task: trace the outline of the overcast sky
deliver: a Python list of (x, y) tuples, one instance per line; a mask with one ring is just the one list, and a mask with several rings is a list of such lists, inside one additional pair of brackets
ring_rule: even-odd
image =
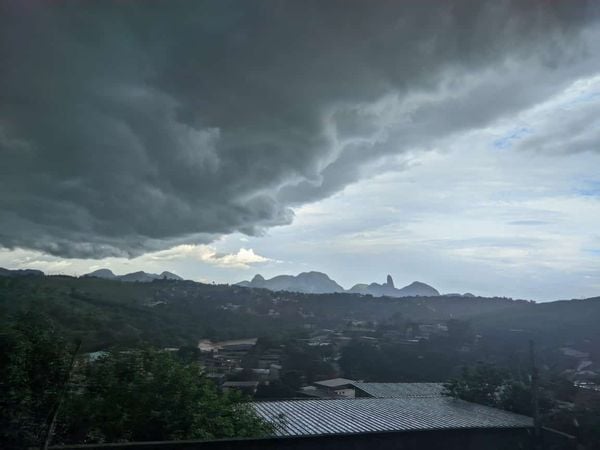
[(259, 273), (267, 277), (310, 270), (323, 271), (347, 288), (358, 282), (383, 282), (389, 272), (398, 286), (420, 279), (445, 292), (466, 292), (543, 300), (600, 296), (600, 3), (593, 1), (223, 1), (62, 1), (0, 0), (0, 267), (41, 269), (49, 273), (82, 274), (104, 266), (118, 273), (167, 270), (200, 281), (236, 282)]

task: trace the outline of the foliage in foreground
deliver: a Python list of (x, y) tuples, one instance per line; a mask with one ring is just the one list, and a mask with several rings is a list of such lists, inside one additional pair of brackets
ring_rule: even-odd
[(3, 328), (0, 333), (0, 409), (0, 440), (4, 446), (18, 448), (37, 445), (42, 442), (54, 408), (57, 404), (68, 373), (69, 355), (73, 348), (61, 340), (51, 322), (40, 316), (31, 313), (22, 315), (11, 327)]
[(232, 437), (249, 437), (267, 434), (271, 429), (256, 416), (237, 393), (219, 393), (211, 381), (204, 378), (196, 364), (184, 365), (168, 353), (145, 350), (132, 353), (113, 353), (94, 363), (86, 364), (82, 374), (81, 392), (71, 395), (63, 410), (61, 430), (58, 437), (65, 442), (102, 442), (191, 439), (208, 439)]
[(28, 315), (20, 319), (10, 328), (2, 331), (2, 351), (0, 357), (3, 369), (0, 376), (1, 396), (0, 437), (6, 449), (41, 445), (62, 395), (63, 401), (57, 416), (56, 427), (52, 443), (83, 443), (191, 439), (204, 439), (263, 436), (273, 431), (271, 426), (259, 418), (237, 393), (221, 393), (205, 378), (196, 364), (185, 364), (171, 354), (149, 349), (110, 353), (95, 361), (79, 360), (69, 375), (69, 368), (73, 347), (62, 341), (47, 321)]

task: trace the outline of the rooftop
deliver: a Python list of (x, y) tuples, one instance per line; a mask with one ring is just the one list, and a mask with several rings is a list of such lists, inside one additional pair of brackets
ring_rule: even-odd
[(223, 349), (227, 347), (238, 346), (252, 346), (256, 345), (258, 338), (247, 338), (243, 339), (240, 339), (224, 341), (214, 342), (208, 339), (203, 339), (199, 341), (197, 347), (202, 351), (206, 352)]
[(258, 402), (252, 404), (258, 415), (271, 422), (278, 424), (276, 434), (280, 436), (360, 433), (386, 431), (416, 431), (446, 429), (487, 428), (526, 428), (534, 426), (531, 418), (500, 410), (447, 397), (434, 397), (424, 398), (415, 397), (411, 398), (380, 398), (317, 400), (297, 400), (266, 402)]
[(234, 388), (248, 388), (257, 387), (259, 383), (258, 381), (228, 381), (222, 384), (225, 389), (229, 387)]
[(380, 398), (400, 398), (423, 397), (438, 397), (443, 396), (444, 386), (442, 383), (362, 383), (356, 382), (354, 386), (371, 397)]
[(300, 395), (317, 398), (331, 398), (331, 394), (328, 391), (318, 387), (314, 386), (306, 386), (301, 388), (298, 392)]
[(313, 384), (320, 386), (331, 388), (333, 388), (351, 384), (357, 383), (353, 380), (342, 378), (334, 378), (332, 379), (316, 381)]

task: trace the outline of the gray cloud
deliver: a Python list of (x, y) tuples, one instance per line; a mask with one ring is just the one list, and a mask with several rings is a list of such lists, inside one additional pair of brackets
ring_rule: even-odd
[(251, 234), (292, 221), (291, 206), (323, 198), (387, 165), (387, 158), (412, 149), (427, 149), (454, 133), (477, 127), (540, 101), (560, 85), (598, 68), (588, 34), (599, 12), (596, 2), (438, 2), (361, 2), (356, 1), (260, 2), (232, 1), (80, 2), (4, 1), (0, 7), (0, 246), (37, 249), (56, 255), (76, 257), (130, 256), (186, 242), (209, 242), (217, 236), (238, 231)]
[(569, 154), (580, 152), (600, 152), (600, 104), (597, 100), (600, 96), (600, 75), (590, 80), (585, 80), (592, 86), (587, 86), (586, 92), (578, 94), (576, 90), (571, 95), (576, 99), (566, 102), (562, 102), (550, 111), (540, 120), (532, 125), (535, 132), (528, 134), (522, 139), (518, 140), (515, 146), (519, 149), (558, 155)]

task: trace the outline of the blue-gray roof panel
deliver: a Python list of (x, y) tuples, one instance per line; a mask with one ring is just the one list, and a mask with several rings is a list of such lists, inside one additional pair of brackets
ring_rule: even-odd
[(438, 397), (443, 395), (444, 387), (443, 383), (365, 383), (355, 382), (353, 385), (370, 396), (377, 398), (396, 398), (419, 397)]
[(383, 431), (400, 431), (471, 428), (524, 428), (533, 426), (531, 418), (492, 408), (446, 397), (432, 398), (375, 398), (319, 400), (297, 400), (266, 402), (258, 402), (252, 404), (259, 416), (267, 420), (280, 425), (276, 434), (281, 436), (300, 435), (361, 433)]

